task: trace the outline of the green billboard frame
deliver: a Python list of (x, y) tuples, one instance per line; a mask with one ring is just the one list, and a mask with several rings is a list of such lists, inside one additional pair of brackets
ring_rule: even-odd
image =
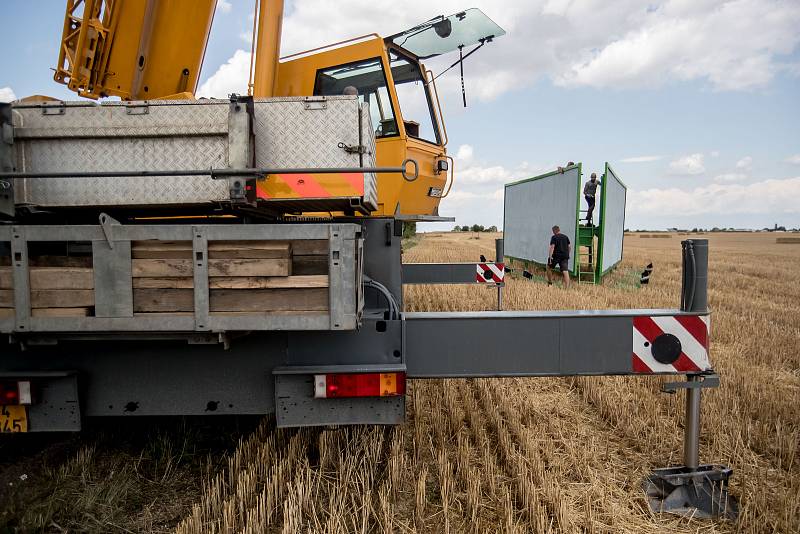
[(607, 189), (606, 185), (609, 178), (609, 170), (612, 175), (626, 191), (626, 201), (627, 199), (627, 186), (613, 169), (608, 162), (605, 162), (604, 171), (601, 181), (600, 220), (600, 226), (598, 238), (598, 252), (595, 269), (595, 277), (596, 283), (600, 282), (603, 276), (612, 270), (622, 261), (622, 257), (624, 253), (624, 226), (626, 213), (623, 209), (623, 238), (621, 246), (620, 260), (616, 262), (603, 271), (602, 269), (605, 246), (606, 225)]
[[(625, 198), (627, 199), (627, 187), (607, 161), (604, 163), (604, 171), (600, 180), (601, 192), (599, 204), (596, 208), (600, 217), (600, 226), (594, 227), (596, 231), (593, 235), (597, 237), (597, 248), (594, 255), (594, 284), (600, 284), (603, 277), (621, 262), (624, 249), (624, 226), (625, 222), (624, 203), (622, 216), (623, 232), (623, 241), (620, 245), (620, 260), (603, 270), (603, 257), (605, 249), (607, 228), (607, 193), (609, 180), (616, 179), (626, 192)], [(572, 242), (573, 252), (573, 265), (569, 275), (580, 280), (580, 271), (581, 267), (579, 253), (581, 229), (582, 188), (583, 182), (582, 161), (578, 163), (567, 167), (532, 177), (505, 184), (505, 188), (554, 176), (577, 167), (578, 171), (578, 187), (576, 193), (575, 216), (575, 230), (574, 235), (568, 236)], [(539, 261), (508, 255), (508, 259), (529, 263), (541, 267), (547, 267)], [(507, 218), (504, 210), (503, 232), (507, 229)]]

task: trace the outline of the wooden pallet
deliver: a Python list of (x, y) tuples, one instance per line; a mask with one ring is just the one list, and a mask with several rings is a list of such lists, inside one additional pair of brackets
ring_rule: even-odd
[[(30, 296), (32, 317), (80, 316), (89, 316), (94, 303), (94, 281), (92, 269), (83, 267), (32, 267), (29, 270)], [(14, 298), (12, 273), (10, 267), (0, 267), (0, 318), (14, 316)]]
[[(319, 312), (328, 310), (328, 240), (299, 240), (294, 242), (252, 241), (210, 242), (208, 246), (209, 308), (210, 313), (266, 313)], [(131, 243), (133, 307), (135, 314), (182, 314), (194, 312), (193, 244), (189, 241), (136, 241)], [(90, 257), (32, 256), (29, 261), (32, 317), (90, 316), (94, 315), (94, 275)], [(12, 267), (0, 267), (0, 319), (13, 316), (14, 297)]]

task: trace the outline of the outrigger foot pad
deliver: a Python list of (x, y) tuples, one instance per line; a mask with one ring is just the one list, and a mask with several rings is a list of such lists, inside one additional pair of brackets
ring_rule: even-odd
[(735, 521), (738, 515), (738, 505), (735, 499), (728, 494), (729, 480), (733, 469), (717, 465), (701, 465), (695, 469), (681, 466), (654, 470), (643, 483), (643, 488), (647, 496), (651, 510), (655, 512), (665, 512), (688, 517), (703, 518), (723, 518)]

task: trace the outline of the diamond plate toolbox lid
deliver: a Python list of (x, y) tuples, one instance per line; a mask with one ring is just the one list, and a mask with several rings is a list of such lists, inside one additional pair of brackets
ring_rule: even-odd
[[(354, 96), (319, 96), (315, 97), (256, 99), (254, 103), (255, 166), (261, 168), (314, 167), (340, 168), (375, 167), (375, 141), (367, 103), (362, 103)], [(376, 176), (371, 173), (312, 174), (272, 174), (257, 181), (257, 196), (259, 204), (270, 206), (278, 204), (290, 210), (325, 211), (336, 211), (356, 208), (364, 212), (374, 211), (377, 207)]]
[[(219, 100), (191, 101), (105, 102), (99, 105), (85, 102), (51, 102), (13, 105), (13, 116), (17, 169), (24, 172), (40, 172), (167, 171), (229, 167), (229, 114), (230, 102)], [(229, 200), (228, 183), (205, 176), (78, 178), (17, 179), (15, 186), (16, 203), (45, 207), (140, 206), (195, 204)]]
[[(257, 99), (253, 102), (205, 99), (173, 101), (110, 102), (101, 103), (57, 101), (13, 104), (14, 148), (17, 171), (26, 172), (73, 172), (181, 171), (197, 169), (257, 167), (264, 168), (375, 166), (374, 134), (369, 126), (368, 109), (353, 96)], [(19, 178), (15, 180), (15, 204), (51, 208), (69, 207), (116, 207), (217, 206), (232, 201), (229, 180), (214, 180), (207, 176), (135, 177)], [(321, 181), (314, 179), (323, 175), (272, 175), (258, 180), (250, 201), (274, 210), (311, 211), (321, 206), (326, 210), (357, 206), (363, 211), (373, 211), (377, 203), (374, 174), (360, 173), (347, 175), (329, 175)], [(263, 184), (270, 185), (262, 195)]]

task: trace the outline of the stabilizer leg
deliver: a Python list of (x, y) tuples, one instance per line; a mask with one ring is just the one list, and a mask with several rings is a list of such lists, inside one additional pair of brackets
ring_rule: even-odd
[(700, 402), (702, 389), (720, 385), (717, 375), (689, 375), (686, 382), (667, 383), (664, 387), (665, 392), (673, 393), (678, 389), (686, 389), (686, 414), (684, 434), (684, 465), (654, 470), (644, 482), (643, 488), (647, 496), (650, 507), (654, 512), (663, 512), (700, 518), (722, 518), (735, 520), (738, 515), (738, 505), (734, 498), (728, 494), (729, 479), (732, 474), (732, 469), (719, 465), (699, 465)]
[(699, 518), (722, 518), (735, 520), (738, 515), (738, 506), (734, 498), (728, 494), (728, 480), (732, 473), (732, 469), (717, 465), (701, 465), (694, 469), (683, 466), (679, 467), (657, 469), (653, 471), (643, 484), (651, 510)]

